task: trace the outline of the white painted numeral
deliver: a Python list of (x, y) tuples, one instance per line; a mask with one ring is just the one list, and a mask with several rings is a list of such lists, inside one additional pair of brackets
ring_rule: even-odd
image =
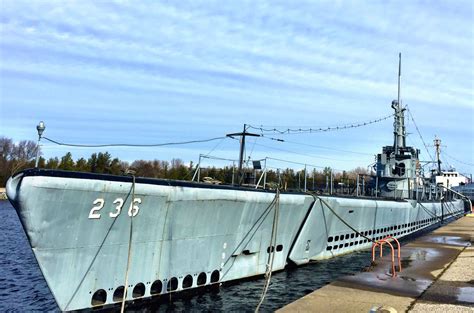
[(142, 202), (140, 198), (134, 198), (133, 202), (130, 205), (129, 212), (128, 210), (128, 214), (131, 218), (132, 216), (134, 217), (138, 214), (139, 210), (139, 209), (138, 205), (134, 205), (137, 203), (137, 204), (141, 204), (141, 202)]
[(90, 211), (89, 215), (89, 219), (98, 219), (102, 216), (97, 212), (103, 208), (105, 202), (104, 199), (100, 198), (98, 198), (92, 203), (95, 205)]
[(109, 212), (109, 216), (113, 218), (117, 217), (121, 212), (122, 207), (124, 203), (124, 200), (121, 198), (117, 198), (113, 203), (113, 204), (117, 204), (116, 209), (115, 207), (115, 212)]
[[(89, 215), (89, 219), (100, 219), (101, 215), (99, 212), (105, 205), (105, 199), (99, 198), (93, 202), (94, 206), (90, 211)], [(118, 217), (121, 213), (125, 201), (121, 198), (116, 198), (112, 203), (116, 205), (114, 211), (109, 213), (109, 217), (114, 218)], [(138, 204), (141, 204), (142, 202), (140, 198), (134, 198), (132, 202), (128, 211), (128, 215), (131, 217), (135, 217), (139, 212), (139, 208)]]

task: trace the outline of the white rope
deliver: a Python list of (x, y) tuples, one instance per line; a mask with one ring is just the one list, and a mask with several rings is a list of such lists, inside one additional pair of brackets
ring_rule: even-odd
[(279, 202), (280, 193), (278, 188), (276, 194), (276, 198), (274, 211), (274, 215), (272, 227), (271, 237), (269, 249), (270, 249), (266, 267), (265, 278), (265, 282), (261, 297), (259, 302), (254, 312), (259, 312), (260, 307), (264, 300), (270, 284), (273, 268), (274, 259), (276, 252), (276, 242), (278, 226), (279, 212)]
[(130, 224), (129, 237), (128, 250), (127, 263), (125, 275), (125, 279), (124, 292), (122, 300), (121, 309), (120, 313), (124, 313), (126, 300), (128, 291), (128, 286), (129, 270), (131, 259), (132, 236), (133, 230), (133, 220), (134, 212), (133, 208), (135, 196), (135, 175), (133, 175), (132, 188), (132, 197), (130, 206)]

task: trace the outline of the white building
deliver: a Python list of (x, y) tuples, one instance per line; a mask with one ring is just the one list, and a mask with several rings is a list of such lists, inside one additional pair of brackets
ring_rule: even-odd
[(446, 187), (449, 188), (455, 187), (460, 185), (461, 184), (465, 184), (469, 183), (469, 179), (461, 174), (455, 171), (444, 171), (440, 174), (442, 175), (438, 175), (434, 178), (436, 179), (436, 184), (441, 184)]

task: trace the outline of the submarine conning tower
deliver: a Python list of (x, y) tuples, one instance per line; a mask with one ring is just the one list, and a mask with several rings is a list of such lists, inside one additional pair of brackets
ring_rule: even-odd
[(407, 108), (403, 108), (398, 100), (393, 100), (391, 105), (394, 110), (394, 142), (393, 146), (387, 146), (383, 147), (382, 153), (377, 155), (376, 172), (379, 181), (380, 195), (385, 197), (402, 198), (409, 198), (410, 192), (416, 188), (417, 169), (419, 168), (419, 163), (418, 159), (420, 150), (406, 146), (406, 133), (404, 115)]

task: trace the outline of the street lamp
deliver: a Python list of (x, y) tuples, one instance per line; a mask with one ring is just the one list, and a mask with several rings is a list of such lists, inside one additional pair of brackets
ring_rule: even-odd
[(45, 125), (43, 121), (40, 121), (36, 128), (38, 133), (38, 139), (36, 155), (35, 168), (38, 168), (39, 160), (39, 159), (40, 141), (42, 137), (42, 135), (45, 129)]

